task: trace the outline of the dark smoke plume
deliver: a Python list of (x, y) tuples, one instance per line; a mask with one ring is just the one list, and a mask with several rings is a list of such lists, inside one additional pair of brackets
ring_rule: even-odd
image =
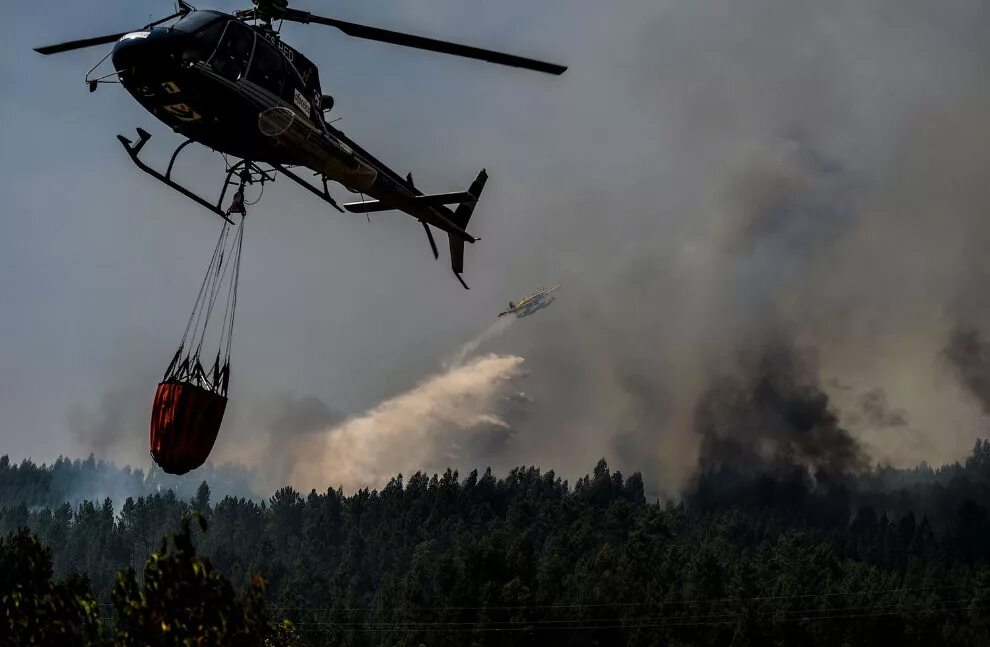
[(753, 357), (744, 357), (736, 374), (716, 381), (701, 397), (696, 413), (696, 428), (701, 438), (698, 473), (685, 493), (686, 498), (700, 509), (715, 509), (740, 506), (774, 509), (783, 514), (810, 521), (841, 525), (848, 522), (851, 495), (858, 487), (859, 476), (868, 472), (868, 457), (858, 441), (840, 424), (834, 407), (818, 383), (817, 372), (809, 358), (790, 346), (778, 345), (765, 348)]
[(702, 397), (697, 408), (696, 427), (702, 438), (699, 461), (700, 470), (707, 472), (728, 468), (741, 474), (788, 474), (795, 468), (802, 468), (817, 479), (843, 479), (866, 470), (870, 462), (857, 441), (840, 424), (827, 395), (821, 390), (815, 373), (797, 351), (786, 345), (764, 349), (753, 361), (743, 361), (739, 374), (716, 381)]
[(75, 405), (69, 409), (68, 424), (74, 444), (73, 449), (83, 454), (92, 453), (101, 458), (116, 458), (128, 463), (142, 466), (147, 458), (147, 431), (150, 418), (150, 396), (154, 392), (144, 383), (136, 383), (107, 389), (96, 406)]
[(972, 395), (976, 397), (985, 413), (990, 413), (990, 347), (979, 333), (973, 328), (959, 326), (953, 330), (949, 341), (944, 351), (945, 356), (953, 366), (961, 382)]
[(878, 387), (869, 390), (858, 399), (859, 411), (852, 413), (849, 417), (851, 422), (862, 424), (877, 428), (904, 427), (908, 425), (908, 421), (905, 412), (899, 409), (892, 409), (889, 404), (887, 395), (883, 389)]

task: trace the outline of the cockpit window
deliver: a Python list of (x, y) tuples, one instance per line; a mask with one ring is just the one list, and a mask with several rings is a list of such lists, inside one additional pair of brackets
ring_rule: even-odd
[(225, 16), (207, 11), (195, 11), (188, 14), (172, 25), (172, 29), (192, 34), (196, 34), (225, 20)]
[(219, 45), (211, 60), (211, 64), (218, 73), (233, 81), (240, 79), (246, 72), (252, 56), (255, 42), (255, 32), (238, 21), (228, 21)]
[(215, 50), (229, 20), (229, 16), (208, 11), (197, 11), (186, 15), (173, 25), (174, 30), (189, 34), (191, 37), (187, 45), (187, 50), (183, 55), (184, 60), (201, 60), (209, 58)]
[(249, 80), (269, 90), (277, 96), (281, 95), (285, 74), (283, 60), (276, 50), (263, 39), (257, 38), (254, 55), (248, 75)]

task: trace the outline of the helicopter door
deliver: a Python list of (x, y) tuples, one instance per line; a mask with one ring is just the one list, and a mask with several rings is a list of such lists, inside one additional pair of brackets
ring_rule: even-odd
[(268, 43), (263, 39), (258, 39), (256, 45), (252, 62), (247, 78), (254, 83), (280, 97), (285, 76), (285, 69), (282, 56)]
[(255, 45), (255, 32), (237, 20), (231, 20), (227, 25), (216, 51), (211, 61), (211, 65), (219, 74), (232, 81), (236, 81), (244, 77), (247, 71)]

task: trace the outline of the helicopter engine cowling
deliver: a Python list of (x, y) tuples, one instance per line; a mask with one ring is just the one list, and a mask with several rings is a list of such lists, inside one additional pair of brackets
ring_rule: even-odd
[(313, 170), (324, 174), (344, 184), (353, 190), (364, 191), (370, 189), (377, 177), (377, 171), (357, 157), (349, 147), (339, 140), (315, 128), (305, 119), (300, 117), (291, 109), (283, 107), (274, 107), (259, 114), (258, 123), (260, 131), (300, 157), (300, 162)]

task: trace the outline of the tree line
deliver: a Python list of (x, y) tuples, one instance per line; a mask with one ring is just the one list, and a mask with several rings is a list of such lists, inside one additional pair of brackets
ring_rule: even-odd
[[(298, 642), (307, 645), (769, 645), (990, 645), (990, 442), (980, 440), (964, 464), (909, 470), (877, 469), (854, 478), (837, 479), (793, 465), (768, 474), (750, 474), (724, 467), (699, 475), (679, 501), (646, 501), (642, 477), (610, 470), (604, 460), (572, 485), (555, 474), (531, 467), (514, 469), (502, 478), (484, 473), (397, 476), (379, 490), (300, 492), (285, 487), (264, 501), (228, 496), (213, 502), (208, 482), (187, 498), (168, 491), (126, 499), (116, 512), (112, 500), (32, 507), (16, 500), (0, 507), (0, 535), (11, 533), (0, 552), (35, 536), (50, 552), (52, 581), (82, 587), (99, 608), (109, 609), (102, 635), (130, 625), (119, 604), (148, 584), (147, 563), (171, 554), (160, 544), (162, 535), (185, 532), (192, 552), (235, 592), (233, 617), (255, 608), (264, 631), (249, 640)], [(209, 523), (207, 533), (180, 521), (192, 512)], [(120, 579), (141, 570), (126, 593), (121, 599)], [(0, 484), (18, 466), (0, 460)]]

